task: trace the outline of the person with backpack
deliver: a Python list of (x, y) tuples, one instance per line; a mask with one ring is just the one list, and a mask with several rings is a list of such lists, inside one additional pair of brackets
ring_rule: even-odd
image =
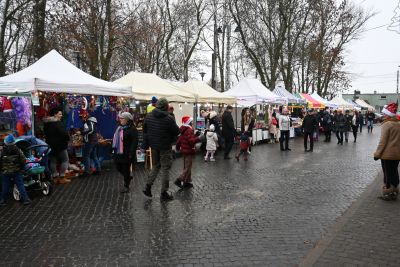
[(6, 205), (8, 199), (12, 184), (15, 183), (21, 196), (21, 200), (25, 206), (31, 204), (31, 201), (25, 189), (23, 178), (21, 171), (26, 162), (26, 158), (22, 151), (17, 147), (15, 143), (15, 139), (13, 135), (8, 135), (4, 141), (5, 147), (4, 145), (0, 160), (0, 172), (2, 180), (2, 193), (0, 201), (0, 205)]
[(96, 175), (100, 175), (101, 171), (101, 165), (99, 159), (98, 161), (97, 152), (98, 139), (97, 135), (98, 131), (97, 130), (97, 119), (94, 117), (90, 117), (87, 116), (83, 117), (84, 121), (82, 132), (84, 145), (83, 148), (83, 153), (84, 173), (80, 176), (83, 177), (90, 176), (91, 162), (93, 162), (96, 170), (91, 174)]

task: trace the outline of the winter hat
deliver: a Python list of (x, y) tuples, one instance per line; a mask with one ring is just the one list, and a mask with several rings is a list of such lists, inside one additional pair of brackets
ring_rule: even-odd
[(165, 98), (160, 98), (157, 102), (156, 107), (159, 109), (163, 111), (167, 111), (168, 109), (169, 104), (167, 99)]
[(152, 104), (156, 104), (158, 100), (156, 96), (152, 96), (151, 102)]
[(128, 120), (133, 121), (133, 117), (132, 114), (131, 114), (128, 112), (123, 112), (119, 114), (119, 118), (123, 118)]
[(97, 119), (94, 117), (90, 117), (89, 116), (88, 121), (93, 121), (91, 122), (97, 123)]
[(211, 111), (209, 114), (209, 118), (211, 119), (217, 116), (217, 112), (215, 111)]
[(190, 124), (193, 120), (194, 119), (189, 116), (184, 116), (182, 119), (182, 124), (185, 126), (189, 126)]
[(393, 117), (396, 115), (398, 106), (396, 103), (392, 103), (388, 104), (386, 108), (383, 108), (382, 113), (388, 116)]
[(214, 132), (215, 131), (215, 127), (214, 124), (211, 124), (209, 127), (209, 131)]
[(11, 145), (15, 144), (15, 140), (14, 136), (10, 134), (10, 135), (7, 136), (4, 140), (5, 145)]

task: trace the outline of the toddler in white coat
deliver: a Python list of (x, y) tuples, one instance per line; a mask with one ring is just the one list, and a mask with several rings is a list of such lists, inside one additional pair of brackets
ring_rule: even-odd
[(215, 131), (215, 127), (212, 123), (209, 127), (209, 130), (206, 135), (206, 141), (207, 139), (206, 148), (207, 151), (204, 160), (207, 161), (210, 156), (210, 161), (215, 161), (214, 154), (217, 148), (218, 137), (216, 133), (213, 131)]

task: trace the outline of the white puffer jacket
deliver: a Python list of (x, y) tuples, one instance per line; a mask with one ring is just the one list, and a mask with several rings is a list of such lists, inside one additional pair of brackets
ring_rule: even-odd
[(214, 132), (209, 131), (206, 135), (207, 142), (206, 146), (206, 150), (211, 151), (215, 151), (217, 148), (218, 137), (216, 133)]

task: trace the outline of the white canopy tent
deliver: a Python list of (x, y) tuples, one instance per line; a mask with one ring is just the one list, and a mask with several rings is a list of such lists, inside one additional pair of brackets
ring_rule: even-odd
[(113, 82), (116, 84), (131, 86), (132, 88), (131, 96), (138, 100), (151, 100), (152, 96), (156, 96), (157, 98), (164, 97), (170, 101), (177, 102), (195, 102), (195, 98), (193, 94), (189, 93), (175, 85), (161, 78), (154, 74), (150, 73), (145, 73), (131, 72)]
[(287, 98), (279, 96), (275, 94), (265, 87), (259, 80), (251, 78), (244, 78), (235, 86), (228, 91), (222, 93), (227, 96), (232, 96), (237, 98), (238, 104), (250, 106), (255, 104), (274, 103), (287, 103)]
[(332, 108), (336, 109), (340, 106), (336, 103), (331, 102), (333, 101), (329, 101), (325, 99), (320, 96), (315, 92), (312, 95), (311, 93), (311, 97), (318, 101), (322, 103), (326, 106), (330, 108)]
[(375, 108), (364, 101), (365, 100), (360, 99), (356, 99), (355, 102), (356, 103), (362, 107), (365, 108), (370, 111), (375, 111)]
[(330, 102), (334, 104), (337, 104), (338, 106), (338, 107), (346, 109), (353, 109), (354, 107), (354, 105), (350, 103), (345, 100), (340, 96), (337, 96), (330, 101)]
[(232, 96), (228, 96), (221, 93), (217, 91), (205, 83), (201, 81), (195, 80), (190, 80), (185, 83), (178, 85), (181, 89), (189, 93), (194, 95), (197, 103), (205, 103), (228, 104), (232, 104), (236, 103), (236, 98)]
[(88, 95), (119, 96), (123, 96), (128, 97), (132, 94), (130, 86), (122, 86), (96, 78), (84, 72), (77, 68), (63, 57), (57, 52), (57, 51), (52, 50), (32, 65), (16, 73), (4, 77), (0, 77), (0, 81), (8, 83), (18, 88), (18, 92), (31, 92), (37, 90), (48, 92), (65, 93)]

